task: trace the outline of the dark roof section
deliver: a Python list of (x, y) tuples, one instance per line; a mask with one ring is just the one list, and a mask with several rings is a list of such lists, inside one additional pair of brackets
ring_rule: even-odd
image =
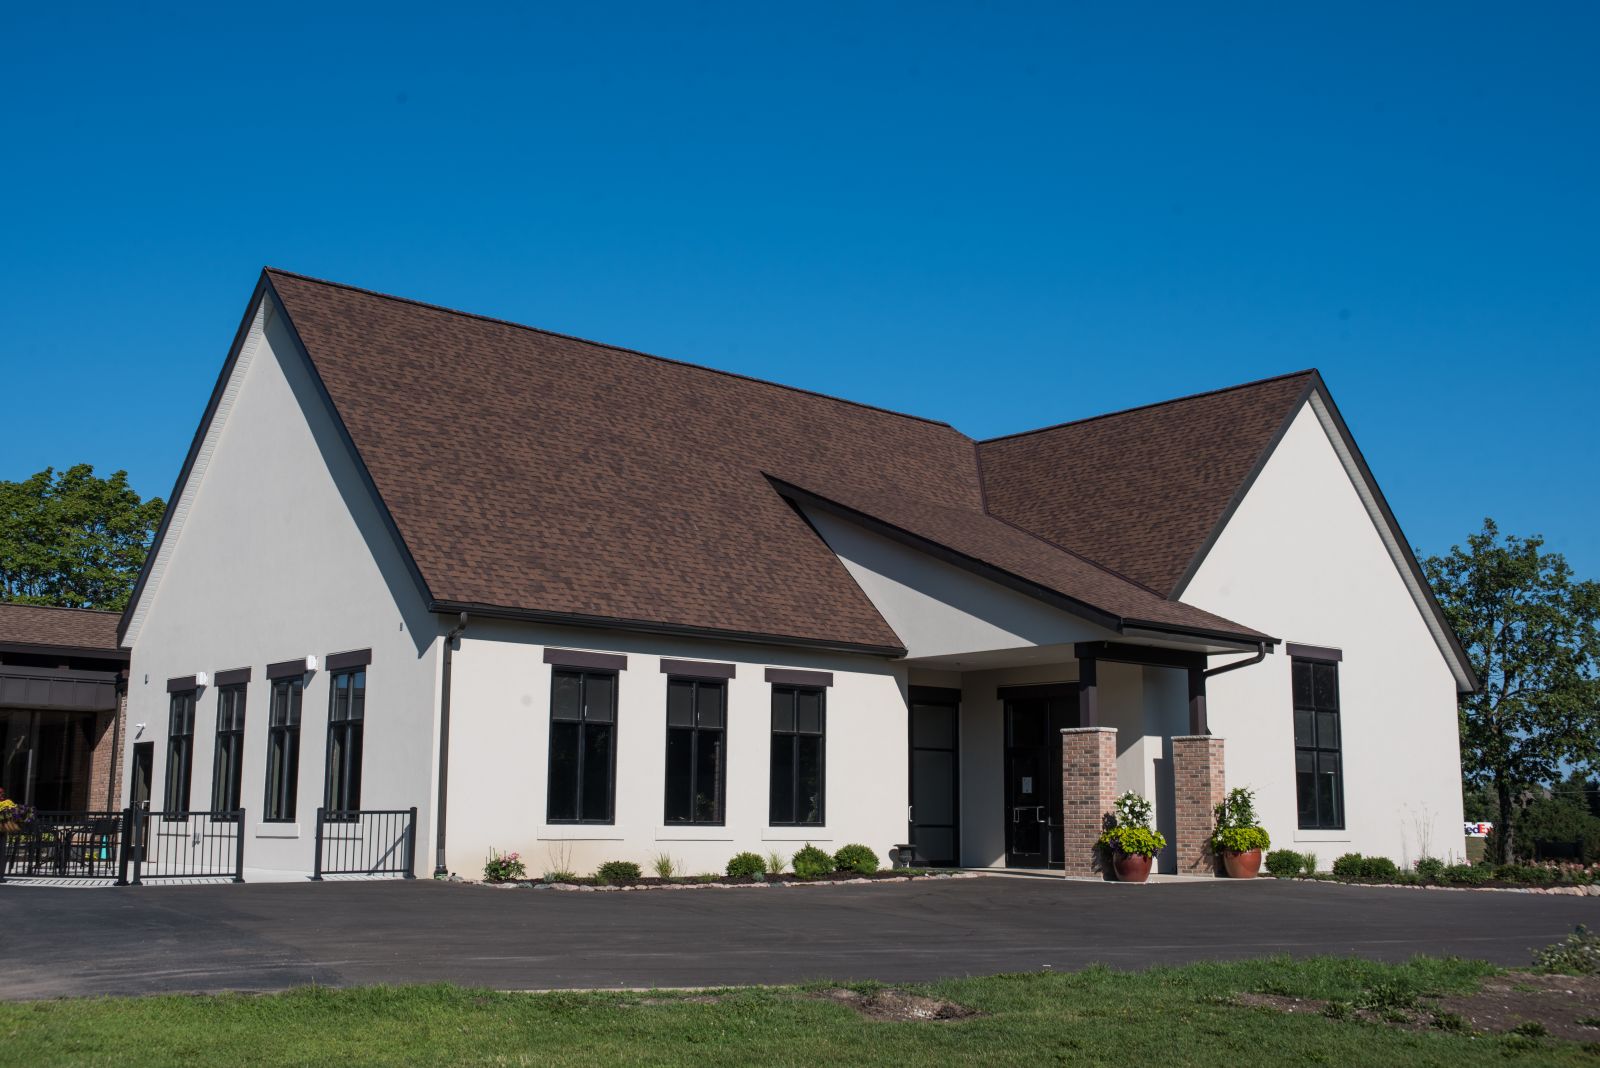
[(973, 441), (944, 424), (727, 373), (269, 269), (264, 277), (285, 310), (436, 608), (789, 642), (894, 654), (904, 647), (833, 553), (767, 479), (799, 487), (945, 546), (958, 556), (1059, 596), (1105, 618), (1254, 642), (1257, 632), (1160, 596), (985, 513)]
[(1057, 545), (1094, 560), (1166, 598), (1177, 595), (1190, 570), (1246, 492), (1292, 418), (1321, 380), (1315, 370), (1306, 371), (987, 441), (978, 444), (988, 511)]
[(61, 651), (84, 655), (102, 655), (117, 659), (126, 659), (126, 654), (119, 646), (117, 631), (120, 613), (0, 602), (0, 647), (23, 651), (36, 647), (41, 651)]

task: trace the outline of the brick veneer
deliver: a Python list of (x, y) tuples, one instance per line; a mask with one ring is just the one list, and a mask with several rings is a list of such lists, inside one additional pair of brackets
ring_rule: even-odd
[(1063, 838), (1064, 874), (1068, 876), (1094, 875), (1099, 871), (1097, 841), (1103, 831), (1105, 815), (1112, 810), (1117, 788), (1116, 729), (1107, 727), (1063, 729)]
[(1223, 800), (1225, 791), (1224, 760), (1224, 740), (1219, 737), (1201, 735), (1197, 736), (1176, 736), (1171, 739), (1175, 789), (1175, 845), (1178, 873), (1185, 875), (1216, 875), (1216, 860), (1209, 850), (1208, 840), (1214, 826), (1214, 807)]
[(122, 750), (125, 742), (126, 694), (119, 695), (117, 711), (97, 714), (93, 738), (89, 777), (83, 785), (83, 796), (75, 806), (90, 810), (114, 809), (120, 806), (120, 777), (122, 765)]

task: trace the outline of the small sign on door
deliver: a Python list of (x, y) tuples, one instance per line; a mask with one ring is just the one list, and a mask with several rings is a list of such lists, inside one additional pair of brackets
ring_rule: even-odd
[(1025, 794), (1029, 794), (1033, 793), (1033, 778), (1030, 776), (1022, 776), (1021, 792)]

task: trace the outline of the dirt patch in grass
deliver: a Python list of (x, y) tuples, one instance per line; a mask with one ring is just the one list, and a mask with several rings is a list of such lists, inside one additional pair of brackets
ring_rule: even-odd
[(1259, 993), (1244, 993), (1233, 997), (1233, 1003), (1291, 1014), (1309, 1014), (1387, 1024), (1410, 1030), (1438, 1030), (1484, 1034), (1512, 1034), (1587, 1042), (1600, 1041), (1600, 976), (1571, 976), (1522, 973), (1511, 973), (1486, 979), (1479, 991), (1469, 994), (1386, 999), (1381, 997), (1350, 1003)]
[(864, 993), (844, 988), (833, 988), (818, 992), (815, 996), (847, 1005), (868, 1019), (893, 1022), (927, 1022), (957, 1020), (981, 1015), (977, 1011), (946, 1000), (911, 994), (891, 988), (879, 989)]

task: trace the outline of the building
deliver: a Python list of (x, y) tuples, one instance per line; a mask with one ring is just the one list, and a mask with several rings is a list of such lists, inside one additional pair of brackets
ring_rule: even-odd
[(1172, 845), (1162, 870), (1205, 871), (1202, 844), (1221, 785), (1251, 785), (1276, 843), (1323, 853), (1461, 854), (1456, 696), (1476, 681), (1321, 377), (1313, 370), (990, 441), (973, 441), (949, 425), (648, 355), (268, 269), (258, 283), (191, 448), (121, 631), (133, 654), (129, 708), (158, 811), (244, 809), (247, 863), (258, 870), (310, 871), (317, 810), (418, 808), (418, 866), (476, 874), (490, 849), (521, 851), (533, 871), (668, 854), (686, 871), (719, 870), (733, 852), (866, 843), (881, 854), (912, 843), (921, 862), (1087, 869), (1102, 814), (1122, 788), (1150, 795)]
[(128, 655), (117, 643), (118, 613), (0, 603), (0, 787), (8, 798), (46, 812), (107, 810), (118, 807), (120, 769), (116, 766), (125, 730), (123, 708)]

